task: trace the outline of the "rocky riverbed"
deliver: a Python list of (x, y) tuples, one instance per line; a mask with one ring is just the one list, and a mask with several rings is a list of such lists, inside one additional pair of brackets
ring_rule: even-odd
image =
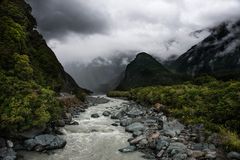
[(31, 160), (80, 160), (138, 160), (144, 159), (158, 160), (196, 160), (215, 159), (219, 160), (230, 159), (240, 159), (240, 154), (236, 152), (231, 152), (225, 155), (219, 147), (219, 137), (215, 134), (211, 133), (205, 134), (203, 125), (187, 126), (183, 125), (176, 119), (165, 116), (160, 110), (166, 106), (159, 105), (154, 108), (148, 107), (148, 108), (126, 100), (108, 98), (104, 96), (99, 97), (88, 97), (88, 105), (75, 106), (67, 108), (65, 118), (54, 125), (54, 133), (50, 134), (43, 134), (32, 136), (25, 140), (23, 145), (0, 139), (0, 159), (5, 156), (5, 159), (16, 159), (16, 153), (14, 150), (18, 151), (18, 156), (20, 159)]

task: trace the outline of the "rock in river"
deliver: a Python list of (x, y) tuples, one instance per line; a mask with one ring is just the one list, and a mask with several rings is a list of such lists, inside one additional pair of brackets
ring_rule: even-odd
[(45, 150), (49, 150), (62, 148), (66, 145), (66, 141), (63, 139), (57, 136), (52, 135), (48, 134), (44, 134), (46, 135), (41, 135), (34, 137), (36, 138), (25, 140), (24, 143), (25, 147), (29, 150), (33, 151), (37, 151), (40, 152)]
[(94, 113), (96, 114), (92, 114), (91, 117), (94, 118), (99, 118), (100, 117), (98, 113)]
[(132, 152), (136, 151), (136, 147), (134, 146), (130, 146), (126, 147), (118, 150), (121, 152), (125, 153)]
[(126, 131), (131, 132), (144, 131), (145, 129), (145, 127), (142, 123), (136, 122), (126, 127)]
[(111, 112), (107, 111), (105, 111), (102, 113), (104, 114), (102, 115), (107, 117), (111, 115)]

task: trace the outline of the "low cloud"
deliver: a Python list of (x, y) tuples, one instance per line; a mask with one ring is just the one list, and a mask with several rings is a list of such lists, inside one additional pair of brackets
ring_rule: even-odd
[(119, 52), (135, 52), (145, 51), (159, 57), (166, 58), (174, 54), (180, 55), (189, 49), (193, 45), (205, 38), (209, 33), (205, 31), (193, 35), (194, 31), (205, 29), (216, 25), (224, 21), (233, 21), (240, 18), (240, 0), (207, 0), (207, 1), (193, 0), (116, 0), (28, 0), (33, 9), (33, 13), (38, 21), (40, 31), (47, 39), (48, 43), (56, 53), (61, 62), (66, 63), (73, 61), (78, 61), (89, 62), (93, 59), (99, 56), (109, 56)]

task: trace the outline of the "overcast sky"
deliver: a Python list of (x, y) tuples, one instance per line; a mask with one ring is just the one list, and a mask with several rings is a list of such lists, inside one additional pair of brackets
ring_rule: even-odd
[(60, 61), (64, 63), (75, 61), (89, 61), (98, 56), (105, 56), (113, 54), (117, 52), (137, 52), (144, 51), (157, 56), (165, 58), (173, 54), (182, 54), (192, 46), (200, 41), (209, 34), (203, 31), (200, 35), (190, 34), (194, 31), (211, 27), (227, 20), (235, 20), (240, 18), (240, 0), (27, 0), (31, 5), (33, 9), (33, 13), (38, 22), (38, 29), (45, 37), (49, 45), (55, 52)]

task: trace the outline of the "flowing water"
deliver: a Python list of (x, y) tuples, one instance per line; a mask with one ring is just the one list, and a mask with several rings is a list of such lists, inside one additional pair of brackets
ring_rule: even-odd
[[(24, 152), (22, 153), (26, 160), (144, 160), (141, 157), (142, 153), (138, 152), (129, 153), (125, 154), (118, 151), (118, 149), (128, 146), (127, 139), (131, 137), (131, 135), (125, 132), (124, 128), (120, 127), (115, 127), (110, 124), (116, 122), (108, 117), (101, 116), (103, 112), (107, 110), (111, 110), (111, 106), (114, 110), (114, 107), (120, 107), (122, 104), (128, 102), (123, 100), (109, 98), (110, 102), (103, 104), (97, 104), (99, 105), (89, 107), (86, 112), (81, 114), (79, 118), (73, 119), (78, 121), (80, 125), (76, 126), (65, 126), (66, 134), (62, 137), (67, 140), (67, 144), (65, 148), (60, 150), (55, 150), (54, 153), (49, 155), (41, 153), (31, 152)], [(91, 114), (95, 113), (101, 115), (99, 118), (91, 118)]]

